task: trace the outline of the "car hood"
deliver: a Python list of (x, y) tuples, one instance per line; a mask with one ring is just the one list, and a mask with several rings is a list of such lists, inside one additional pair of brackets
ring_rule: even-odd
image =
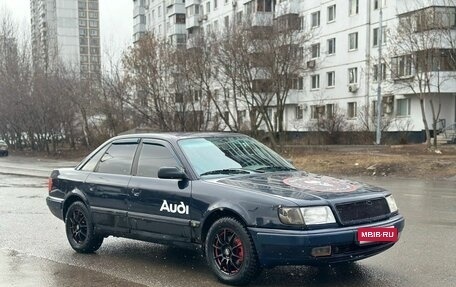
[(382, 195), (385, 191), (384, 189), (361, 183), (356, 181), (340, 179), (298, 171), (296, 172), (278, 172), (259, 174), (255, 174), (243, 176), (235, 176), (216, 180), (218, 184), (228, 185), (256, 192), (262, 192), (292, 199), (303, 200), (325, 200), (349, 198), (367, 195)]

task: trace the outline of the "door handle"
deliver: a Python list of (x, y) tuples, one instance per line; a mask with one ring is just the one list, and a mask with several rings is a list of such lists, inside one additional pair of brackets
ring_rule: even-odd
[(140, 196), (141, 192), (141, 190), (133, 189), (131, 191), (132, 195), (136, 197)]

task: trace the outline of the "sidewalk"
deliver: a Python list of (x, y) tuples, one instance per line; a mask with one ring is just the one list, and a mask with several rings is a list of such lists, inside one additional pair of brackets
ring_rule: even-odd
[(7, 174), (45, 178), (49, 177), (50, 174), (53, 169), (65, 167), (72, 167), (76, 166), (79, 162), (72, 161), (56, 160), (36, 158), (31, 157), (13, 156), (9, 156), (7, 157), (0, 157), (0, 174)]

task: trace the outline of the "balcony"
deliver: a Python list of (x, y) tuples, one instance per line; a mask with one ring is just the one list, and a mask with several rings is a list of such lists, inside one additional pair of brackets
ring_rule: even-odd
[(194, 27), (199, 27), (201, 22), (200, 21), (200, 15), (193, 15), (195, 16), (186, 17), (186, 21), (185, 25), (186, 29), (188, 29)]
[(201, 4), (201, 0), (186, 0), (185, 3), (185, 7), (188, 7), (194, 5), (199, 5)]
[(253, 14), (252, 15), (252, 26), (272, 26), (273, 20), (273, 13), (271, 12), (257, 12)]
[(169, 16), (175, 14), (186, 14), (186, 9), (184, 5), (185, 4), (180, 3), (175, 5), (174, 5), (170, 7), (169, 6), (166, 12), (166, 15)]
[(136, 33), (145, 32), (146, 30), (146, 25), (144, 24), (138, 24), (134, 25), (133, 29), (133, 33), (136, 34)]
[(168, 27), (167, 34), (170, 35), (178, 34), (182, 34), (186, 35), (186, 25), (184, 24), (173, 24), (169, 29)]
[(289, 1), (284, 1), (280, 3), (276, 4), (275, 9), (275, 16), (276, 18), (284, 15), (295, 14), (299, 14), (300, 2), (301, 1), (295, 0), (287, 0)]
[(290, 105), (295, 105), (299, 104), (300, 97), (303, 93), (303, 91), (302, 90), (290, 89), (288, 93), (288, 95), (286, 99), (285, 104)]
[(145, 15), (146, 9), (142, 6), (136, 6), (135, 8), (134, 6), (133, 17), (140, 15)]

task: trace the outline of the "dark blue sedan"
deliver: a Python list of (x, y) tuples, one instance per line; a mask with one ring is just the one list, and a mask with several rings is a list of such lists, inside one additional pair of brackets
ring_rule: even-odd
[(165, 133), (161, 134), (137, 134), (112, 138), (89, 155), (75, 168), (54, 170), (49, 180), (49, 193), (47, 203), (52, 213), (65, 222), (67, 238), (72, 248), (81, 253), (95, 252), (107, 236), (115, 236), (202, 249), (210, 268), (221, 282), (236, 285), (246, 284), (260, 273), (261, 268), (287, 264), (304, 265), (330, 264), (356, 261), (379, 253), (393, 246), (397, 240), (367, 239), (360, 240), (360, 230), (384, 230), (389, 227), (399, 235), (405, 225), (390, 191), (348, 180), (337, 179), (296, 170), (289, 162), (264, 145), (245, 135), (226, 133)]

